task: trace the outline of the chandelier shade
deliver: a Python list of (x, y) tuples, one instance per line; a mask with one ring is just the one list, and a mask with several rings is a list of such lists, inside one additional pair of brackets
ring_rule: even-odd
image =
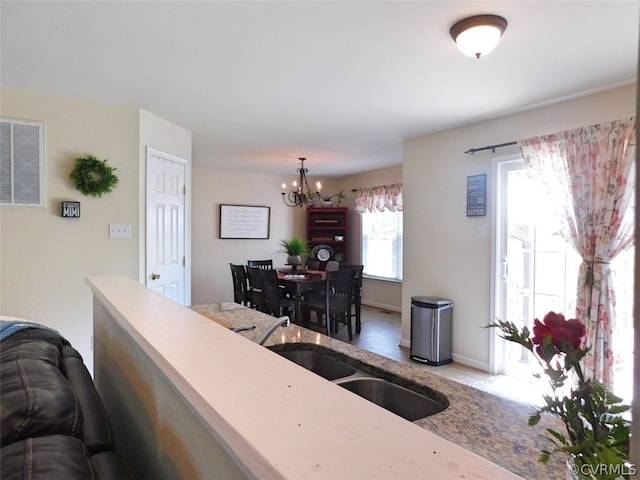
[(458, 22), (451, 27), (450, 34), (463, 54), (474, 57), (479, 58), (491, 52), (497, 45), (501, 37), (507, 26), (507, 21), (503, 17), (495, 15), (479, 15), (464, 19)]
[(281, 193), (283, 201), (287, 206), (294, 207), (314, 206), (321, 198), (320, 190), (321, 186), (320, 182), (316, 182), (316, 190), (313, 190), (310, 186), (306, 175), (308, 170), (304, 165), (305, 158), (299, 158), (300, 162), (300, 167), (297, 168), (298, 175), (297, 180), (293, 181), (291, 190), (287, 192), (286, 182), (282, 184), (282, 191)]

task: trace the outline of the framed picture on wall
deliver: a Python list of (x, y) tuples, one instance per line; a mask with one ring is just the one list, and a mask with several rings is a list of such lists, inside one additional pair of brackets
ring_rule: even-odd
[(467, 217), (486, 216), (487, 185), (487, 174), (480, 174), (467, 177)]
[(234, 205), (220, 204), (220, 219), (219, 238), (224, 239), (268, 239), (270, 232), (270, 207), (266, 206)]

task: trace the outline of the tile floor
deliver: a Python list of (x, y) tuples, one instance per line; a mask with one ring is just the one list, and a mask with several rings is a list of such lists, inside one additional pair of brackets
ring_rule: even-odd
[[(542, 401), (540, 388), (532, 382), (505, 375), (491, 375), (486, 372), (457, 363), (453, 363), (435, 367), (413, 361), (409, 357), (409, 349), (398, 346), (401, 336), (401, 314), (363, 305), (362, 314), (362, 329), (359, 335), (354, 333), (354, 338), (351, 343), (361, 348), (399, 361), (412, 362), (421, 365), (433, 373), (487, 392), (527, 404), (536, 404)], [(349, 342), (346, 327), (342, 324), (335, 338)]]

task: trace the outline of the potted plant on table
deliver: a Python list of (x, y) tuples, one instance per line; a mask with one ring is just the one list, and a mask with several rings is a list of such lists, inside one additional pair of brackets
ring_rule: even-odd
[(614, 395), (600, 382), (586, 377), (580, 364), (589, 350), (584, 344), (585, 328), (579, 319), (566, 320), (562, 314), (549, 312), (541, 322), (535, 318), (532, 337), (527, 327), (520, 329), (513, 323), (500, 321), (487, 325), (501, 329), (503, 339), (519, 344), (530, 352), (536, 358), (549, 382), (552, 394), (543, 396), (545, 404), (529, 417), (529, 425), (537, 425), (543, 413), (551, 414), (563, 422), (566, 432), (562, 433), (548, 428), (545, 438), (550, 444), (550, 448), (542, 450), (538, 461), (546, 464), (553, 453), (567, 454), (568, 478), (585, 479), (620, 479), (635, 474), (635, 467), (628, 463), (630, 424), (622, 417), (622, 413), (629, 410), (629, 406), (621, 404), (622, 399)]
[(282, 252), (288, 254), (287, 263), (292, 266), (292, 270), (296, 270), (298, 265), (302, 264), (302, 260), (301, 256), (310, 256), (310, 250), (306, 240), (301, 237), (293, 235), (291, 239), (285, 240), (281, 240), (280, 245), (283, 247)]

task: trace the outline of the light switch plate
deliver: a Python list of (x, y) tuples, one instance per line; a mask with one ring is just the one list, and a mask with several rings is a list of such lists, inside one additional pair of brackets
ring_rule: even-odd
[(126, 239), (131, 238), (131, 224), (109, 224), (109, 238), (113, 239), (116, 238), (124, 238)]

